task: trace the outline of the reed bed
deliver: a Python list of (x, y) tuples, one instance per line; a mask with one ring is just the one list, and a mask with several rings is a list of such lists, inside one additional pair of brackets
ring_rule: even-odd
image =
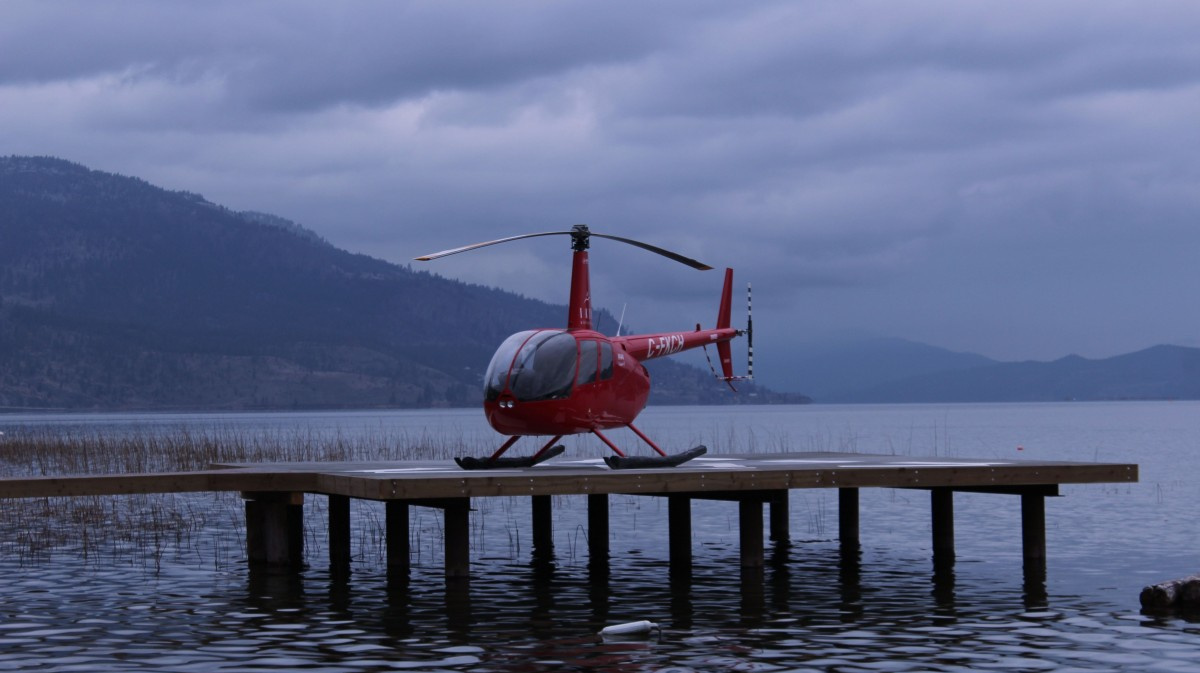
[(274, 462), (409, 460), (416, 459), (444, 459), (479, 451), (475, 441), (460, 433), (407, 433), (346, 435), (339, 432), (327, 433), (311, 430), (285, 430), (254, 432), (220, 428), (199, 430), (183, 427), (162, 431), (136, 430), (128, 433), (110, 434), (95, 430), (66, 430), (50, 426), (33, 426), (3, 436), (0, 440), (0, 476), (50, 476), (80, 474), (143, 473), (203, 470), (215, 464)]
[[(127, 431), (119, 433), (54, 426), (28, 426), (0, 435), (0, 477), (169, 472), (198, 470), (229, 463), (445, 459), (482, 450), (464, 435), (455, 432), (431, 433), (347, 434), (309, 430), (246, 431), (239, 429), (195, 429), (186, 427)], [(130, 566), (153, 572), (166, 560), (222, 567), (244, 559), (244, 519), (240, 497), (229, 493), (201, 493), (0, 500), (0, 554), (32, 567), (50, 562), (57, 555), (70, 555), (96, 567)], [(377, 517), (367, 517), (362, 536), (380, 540), (383, 526)], [(325, 543), (322, 526), (308, 526), (308, 546), (319, 550)], [(316, 499), (309, 516), (323, 516), (323, 502)]]
[[(486, 455), (495, 449), (494, 434), (473, 435), (443, 427), (436, 432), (395, 430), (372, 432), (286, 428), (273, 430), (212, 427), (156, 427), (105, 429), (52, 425), (28, 425), (0, 434), (0, 477), (173, 472), (207, 469), (216, 464), (281, 462), (447, 460), (459, 455)], [(55, 555), (69, 555), (100, 567), (127, 565), (155, 573), (165, 560), (222, 568), (244, 561), (245, 520), (239, 495), (231, 493), (199, 493), (0, 500), (0, 555), (34, 566), (50, 562)], [(509, 558), (519, 558), (527, 528), (526, 514), (517, 514), (511, 499), (481, 499), (472, 518), (472, 547), (485, 548), (485, 536), (499, 536)], [(704, 442), (713, 453), (786, 451), (790, 443), (787, 438), (728, 425), (714, 425), (707, 429), (693, 428), (673, 442), (690, 446)], [(357, 561), (384, 563), (382, 512), (377, 503), (354, 502)], [(415, 562), (436, 562), (441, 556), (440, 519), (432, 512), (414, 515), (410, 542)], [(327, 544), (325, 499), (313, 497), (306, 509), (306, 555), (320, 559)], [(609, 451), (596, 439), (581, 436), (568, 445), (574, 456), (601, 456)], [(503, 519), (502, 529), (488, 526), (486, 519)], [(824, 520), (820, 513), (808, 512), (815, 522)], [(616, 441), (637, 442), (631, 434)]]

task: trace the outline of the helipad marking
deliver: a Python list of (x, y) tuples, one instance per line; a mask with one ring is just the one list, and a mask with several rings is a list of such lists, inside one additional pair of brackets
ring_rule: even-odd
[(455, 468), (431, 467), (410, 467), (406, 468), (383, 468), (377, 469), (345, 470), (344, 472), (352, 474), (390, 474), (423, 473), (450, 472), (460, 471)]
[(1005, 462), (966, 462), (944, 461), (899, 461), (880, 464), (858, 463), (860, 464), (845, 464), (839, 466), (850, 468), (856, 467), (863, 468), (917, 467), (984, 467), (1013, 465), (1013, 463)]
[(850, 465), (850, 463), (840, 461), (824, 460), (800, 459), (775, 459), (771, 460), (756, 461), (767, 464), (777, 464), (830, 465), (837, 465), (842, 467)]
[[(706, 456), (696, 458), (692, 465), (724, 470), (751, 469), (766, 465), (828, 466), (846, 469), (862, 468), (869, 469), (904, 468), (979, 467), (1007, 466), (1019, 464), (1008, 461), (1002, 461), (918, 460), (877, 463), (850, 460), (838, 461), (822, 459), (772, 459), (747, 461), (741, 458)], [(373, 474), (377, 475), (396, 474), (461, 474), (464, 470), (451, 466), (413, 466), (413, 467), (343, 470), (349, 474)], [(608, 469), (600, 457), (552, 461), (537, 464), (533, 468), (578, 467)], [(508, 473), (518, 473), (527, 468), (498, 468), (485, 470), (487, 474)]]
[(609, 469), (601, 458), (588, 458), (586, 459), (572, 459), (560, 460), (538, 464), (552, 467), (556, 466), (561, 467), (579, 467), (608, 470)]

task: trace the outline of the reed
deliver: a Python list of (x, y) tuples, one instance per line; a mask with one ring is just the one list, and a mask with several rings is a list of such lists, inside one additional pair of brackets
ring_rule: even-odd
[(138, 430), (118, 435), (92, 431), (66, 430), (52, 426), (36, 426), (9, 433), (0, 438), (0, 476), (20, 476), (170, 472), (206, 469), (215, 464), (274, 462), (412, 460), (417, 459), (445, 459), (481, 451), (462, 433), (403, 432), (388, 434), (333, 434), (304, 429), (249, 433), (233, 429), (195, 429), (183, 427), (164, 432)]
[[(0, 435), (0, 477), (169, 472), (207, 469), (215, 464), (233, 463), (439, 459), (480, 452), (463, 433), (400, 432), (347, 434), (296, 429), (252, 433), (228, 428), (201, 429), (137, 430), (117, 434), (57, 426), (28, 426)], [(0, 553), (33, 567), (51, 562), (56, 555), (70, 555), (89, 564), (132, 566), (153, 573), (167, 560), (220, 568), (243, 559), (244, 517), (238, 494), (204, 493), (0, 500)], [(382, 522), (368, 516), (359, 535), (381, 539)], [(308, 526), (309, 547), (319, 550), (325, 543), (322, 526)], [(310, 516), (323, 516), (323, 506), (311, 508)], [(414, 525), (418, 545), (422, 529)], [(382, 547), (370, 552), (383, 558)]]
[[(227, 427), (133, 428), (117, 432), (58, 425), (29, 425), (0, 434), (0, 477), (171, 472), (207, 469), (216, 464), (286, 462), (444, 460), (461, 455), (485, 455), (494, 450), (495, 435), (474, 436), (451, 428), (436, 431), (343, 432), (295, 428), (266, 431)], [(165, 560), (220, 567), (244, 559), (244, 515), (238, 494), (201, 493), (0, 500), (0, 552), (31, 566), (48, 562), (57, 554), (69, 554), (95, 564), (121, 563), (156, 572)], [(785, 451), (788, 438), (723, 424), (691, 429), (688, 445), (706, 443), (713, 453), (745, 451)], [(509, 501), (486, 499), (476, 504), (472, 522), (472, 545), (486, 548), (487, 520), (498, 517), (504, 521), (509, 559), (521, 556), (526, 523)], [(380, 564), (385, 561), (382, 512), (370, 502), (354, 504), (359, 560)], [(441, 520), (431, 512), (414, 512), (410, 543), (416, 561), (440, 558)], [(306, 546), (311, 554), (320, 555), (327, 544), (326, 527), (316, 522), (326, 516), (324, 498), (313, 498), (305, 513), (315, 524), (306, 526)], [(568, 446), (574, 456), (601, 456), (609, 451), (595, 439), (581, 436)], [(626, 430), (618, 442), (639, 443)]]

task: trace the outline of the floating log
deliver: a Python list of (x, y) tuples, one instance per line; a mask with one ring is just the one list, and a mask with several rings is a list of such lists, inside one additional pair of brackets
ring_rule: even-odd
[(653, 622), (646, 620), (639, 621), (609, 626), (602, 629), (599, 634), (602, 637), (623, 637), (636, 636), (647, 637), (653, 632), (657, 630), (661, 637), (661, 629), (659, 625)]
[(1188, 609), (1200, 609), (1200, 575), (1194, 575), (1185, 578), (1168, 581), (1144, 587), (1139, 597), (1143, 609), (1158, 610), (1175, 608)]

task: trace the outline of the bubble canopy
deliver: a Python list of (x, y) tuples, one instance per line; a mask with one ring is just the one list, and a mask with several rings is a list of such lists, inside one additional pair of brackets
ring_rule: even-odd
[(485, 376), (485, 399), (495, 401), (507, 389), (518, 401), (533, 401), (563, 399), (568, 397), (575, 379), (577, 362), (577, 349), (575, 337), (563, 330), (527, 330), (512, 335), (504, 341), (493, 356)]

